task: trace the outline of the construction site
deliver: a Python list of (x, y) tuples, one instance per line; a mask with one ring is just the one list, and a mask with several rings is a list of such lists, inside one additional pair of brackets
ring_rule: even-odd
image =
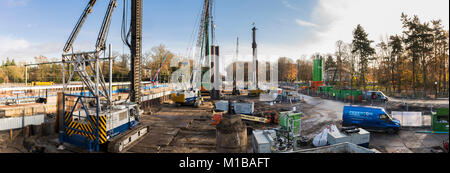
[[(0, 86), (0, 153), (284, 153), (288, 154), (315, 153), (448, 153), (448, 131), (449, 105), (448, 90), (442, 97), (430, 92), (431, 97), (407, 97), (389, 93), (379, 88), (355, 87), (353, 72), (348, 83), (330, 82), (329, 71), (326, 67), (326, 56), (318, 55), (313, 56), (312, 67), (306, 70), (313, 75), (310, 80), (298, 80), (300, 73), (294, 75), (294, 80), (287, 81), (278, 79), (283, 69), (279, 64), (260, 60), (258, 55), (259, 41), (259, 25), (254, 23), (243, 29), (251, 38), (252, 45), (239, 45), (239, 37), (236, 44), (236, 54), (234, 59), (224, 60), (220, 53), (221, 47), (216, 40), (216, 31), (215, 16), (216, 0), (196, 0), (202, 2), (201, 14), (195, 26), (195, 32), (189, 58), (173, 64), (169, 59), (169, 52), (164, 52), (155, 64), (156, 69), (149, 72), (144, 67), (142, 40), (152, 38), (143, 36), (143, 11), (143, 0), (125, 0), (118, 5), (118, 0), (110, 0), (101, 24), (95, 46), (91, 50), (75, 51), (77, 37), (90, 14), (95, 10), (105, 10), (95, 7), (97, 0), (85, 0), (78, 2), (86, 4), (70, 33), (63, 33), (69, 36), (63, 48), (61, 57), (55, 62), (37, 62), (24, 65), (24, 82)], [(118, 82), (113, 80), (115, 71), (112, 44), (107, 41), (114, 10), (123, 9), (121, 35), (124, 47), (129, 54), (129, 80)], [(32, 68), (51, 64), (59, 67), (60, 82), (30, 80)], [(252, 60), (244, 63), (239, 57), (239, 47), (251, 48)], [(162, 79), (162, 71), (170, 63), (175, 70), (167, 79)], [(444, 84), (448, 81), (444, 75)]]

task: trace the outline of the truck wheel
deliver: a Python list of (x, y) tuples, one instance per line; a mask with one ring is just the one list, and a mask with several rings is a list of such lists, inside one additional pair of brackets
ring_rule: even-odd
[(199, 107), (199, 101), (195, 101), (194, 103), (194, 107), (197, 108)]
[(387, 130), (387, 133), (390, 134), (395, 134), (397, 131), (395, 129), (391, 128)]

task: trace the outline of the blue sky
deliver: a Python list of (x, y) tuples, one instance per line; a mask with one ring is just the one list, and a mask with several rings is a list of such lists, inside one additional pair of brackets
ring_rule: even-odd
[[(418, 0), (297, 0), (215, 0), (216, 11), (215, 15), (216, 29), (216, 39), (221, 48), (222, 54), (234, 54), (236, 37), (240, 37), (240, 49), (243, 54), (251, 54), (251, 25), (255, 21), (258, 28), (258, 37), (259, 53), (296, 58), (318, 52), (326, 53), (334, 51), (334, 45), (337, 40), (351, 41), (351, 33), (356, 24), (362, 24), (369, 33), (372, 39), (378, 42), (383, 35), (401, 33), (400, 13), (405, 12), (409, 14), (418, 14), (422, 20), (441, 19), (448, 30), (448, 0), (433, 0), (428, 1)], [(43, 55), (51, 58), (60, 56), (62, 48), (86, 4), (89, 0), (0, 0), (0, 61), (8, 57), (13, 58), (17, 61), (24, 61), (31, 62), (34, 56)], [(143, 44), (145, 52), (156, 45), (163, 44), (170, 50), (179, 54), (184, 54), (190, 43), (192, 31), (197, 28), (196, 19), (201, 10), (202, 0), (145, 0), (144, 5)], [(89, 17), (79, 35), (74, 47), (78, 50), (93, 50), (96, 39), (108, 2), (107, 0), (98, 0), (93, 12)], [(115, 51), (122, 53), (123, 47), (120, 37), (120, 30), (123, 0), (118, 0), (118, 6), (115, 10), (108, 40), (113, 46)], [(380, 14), (369, 13), (377, 8), (384, 13)], [(441, 6), (431, 6), (431, 1), (441, 4)], [(383, 2), (389, 3), (392, 7), (386, 7)]]

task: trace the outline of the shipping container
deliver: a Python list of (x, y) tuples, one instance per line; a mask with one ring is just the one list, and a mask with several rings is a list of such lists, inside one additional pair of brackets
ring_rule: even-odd
[(320, 86), (318, 92), (319, 90), (319, 94), (321, 94), (325, 96), (331, 95), (330, 91), (331, 92), (333, 88), (332, 86)]

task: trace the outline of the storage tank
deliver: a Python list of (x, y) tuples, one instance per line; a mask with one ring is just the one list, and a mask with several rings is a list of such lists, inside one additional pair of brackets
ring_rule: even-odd
[(319, 81), (323, 81), (323, 60), (321, 56), (318, 55), (314, 58), (313, 63), (313, 81), (317, 82)]

